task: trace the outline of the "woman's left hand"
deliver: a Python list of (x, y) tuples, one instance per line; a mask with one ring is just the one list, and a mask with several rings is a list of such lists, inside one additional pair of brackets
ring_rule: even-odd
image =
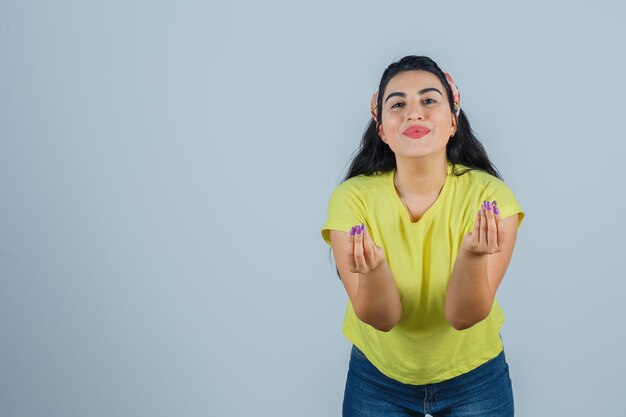
[(485, 201), (482, 206), (477, 215), (473, 232), (465, 235), (460, 249), (476, 255), (492, 254), (500, 252), (503, 246), (505, 235), (504, 230), (499, 227), (500, 221), (500, 214), (495, 200), (492, 202)]

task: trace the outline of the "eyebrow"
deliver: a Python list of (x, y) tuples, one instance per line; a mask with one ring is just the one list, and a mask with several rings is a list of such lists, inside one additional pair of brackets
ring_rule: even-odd
[[(440, 94), (441, 95), (443, 95), (438, 89), (433, 87), (429, 87), (418, 91), (418, 95), (420, 95), (425, 94), (425, 93), (430, 91), (434, 91)], [(403, 92), (394, 92), (389, 95), (385, 100), (386, 103), (391, 97), (398, 96), (405, 98), (406, 98), (407, 95)]]

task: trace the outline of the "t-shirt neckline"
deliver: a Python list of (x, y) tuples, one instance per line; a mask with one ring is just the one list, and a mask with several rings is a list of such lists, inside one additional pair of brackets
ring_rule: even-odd
[(416, 227), (432, 216), (437, 211), (443, 200), (448, 189), (452, 174), (452, 162), (447, 161), (448, 174), (441, 190), (436, 200), (426, 211), (419, 220), (413, 222), (410, 214), (395, 189), (395, 185), (393, 179), (397, 168), (394, 168), (388, 172), (387, 185), (388, 183), (388, 189), (391, 194), (391, 197), (404, 222), (412, 225)]

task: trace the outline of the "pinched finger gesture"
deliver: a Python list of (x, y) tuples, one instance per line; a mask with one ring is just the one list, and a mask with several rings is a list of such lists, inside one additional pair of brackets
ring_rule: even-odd
[(500, 226), (501, 219), (499, 210), (495, 199), (494, 202), (484, 201), (476, 217), (474, 229), (471, 233), (465, 235), (462, 245), (462, 249), (474, 254), (480, 255), (485, 254), (493, 254), (501, 251), (504, 243), (505, 235), (504, 231)]
[(360, 224), (351, 228), (350, 234), (348, 256), (349, 258), (350, 272), (366, 273), (377, 268), (385, 258), (384, 251), (381, 247), (376, 246), (364, 224)]

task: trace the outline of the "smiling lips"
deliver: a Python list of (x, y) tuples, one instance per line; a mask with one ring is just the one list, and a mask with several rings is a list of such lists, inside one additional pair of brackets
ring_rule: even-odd
[(416, 139), (418, 139), (426, 135), (430, 132), (430, 129), (420, 126), (411, 126), (404, 131), (403, 134), (409, 137)]

